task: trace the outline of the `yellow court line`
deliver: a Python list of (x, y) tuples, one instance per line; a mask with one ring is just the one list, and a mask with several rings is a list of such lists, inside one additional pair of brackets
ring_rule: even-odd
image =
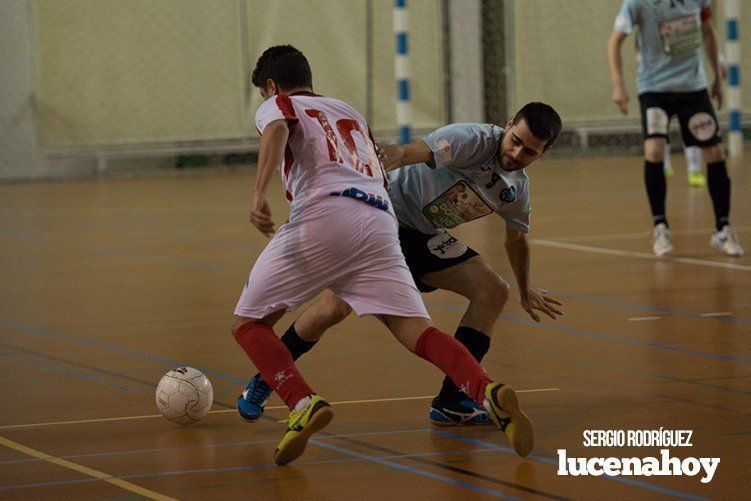
[(0, 436), (0, 445), (4, 446), (30, 456), (47, 461), (78, 472), (107, 482), (126, 490), (132, 492), (150, 499), (162, 501), (176, 501), (176, 499), (158, 493), (104, 473), (48, 454), (28, 447)]
[[(0, 430), (27, 428), (62, 425), (81, 424), (143, 419), (162, 418), (161, 414), (150, 414), (152, 415), (130, 416), (109, 418), (48, 422), (0, 426)], [(401, 401), (412, 400), (424, 400), (436, 397), (432, 395), (430, 396), (400, 397), (376, 399), (330, 402), (331, 405), (341, 405)], [(539, 389), (515, 390), (518, 393), (529, 393), (559, 391), (559, 388), (543, 388)], [(236, 412), (235, 408), (210, 411), (209, 414)], [(286, 406), (270, 406), (265, 408), (269, 410), (286, 409)]]

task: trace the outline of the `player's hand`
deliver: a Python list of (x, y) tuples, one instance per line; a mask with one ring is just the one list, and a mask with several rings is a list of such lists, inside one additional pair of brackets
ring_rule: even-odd
[(275, 232), (275, 225), (271, 218), (271, 212), (264, 193), (255, 193), (251, 202), (250, 221), (264, 236), (269, 237)]
[(622, 114), (627, 115), (628, 110), (627, 105), (629, 98), (628, 94), (625, 88), (621, 85), (619, 86), (613, 86), (612, 99), (618, 107)]
[(711, 97), (715, 99), (717, 103), (717, 108), (718, 110), (722, 108), (724, 94), (722, 82), (721, 78), (716, 78), (713, 83), (711, 91)]
[(542, 290), (532, 286), (529, 286), (526, 293), (521, 298), (521, 306), (532, 318), (536, 322), (540, 322), (540, 317), (534, 310), (540, 311), (553, 319), (555, 319), (564, 313), (555, 306), (562, 306), (561, 302), (549, 295), (547, 290)]
[(381, 145), (379, 141), (374, 141), (375, 150), (377, 155), (377, 157), (382, 166), (385, 165), (385, 164), (387, 160), (387, 156), (385, 151)]

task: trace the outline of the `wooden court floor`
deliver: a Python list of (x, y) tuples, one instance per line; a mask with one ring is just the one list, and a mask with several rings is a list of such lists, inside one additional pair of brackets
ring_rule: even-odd
[[(514, 385), (537, 430), (536, 446), (530, 458), (516, 458), (505, 438), (489, 427), (435, 428), (427, 422), (427, 409), (442, 377), (432, 366), (405, 351), (375, 319), (351, 317), (328, 333), (315, 349), (298, 362), (313, 387), (334, 404), (334, 422), (312, 441), (304, 456), (288, 467), (275, 467), (272, 458), (287, 413), (274, 396), (264, 418), (251, 425), (236, 416), (235, 399), (254, 370), (229, 333), (232, 311), (252, 264), (267, 241), (246, 222), (252, 168), (195, 171), (126, 178), (0, 184), (0, 499), (431, 499), (635, 499), (678, 498), (749, 499), (751, 481), (751, 258), (727, 258), (708, 246), (713, 214), (706, 189), (688, 188), (682, 159), (675, 155), (676, 176), (669, 181), (668, 210), (676, 251), (672, 257), (655, 259), (650, 250), (648, 213), (639, 157), (545, 159), (532, 166), (532, 280), (564, 300), (565, 317), (534, 324), (520, 308), (516, 291), (495, 328), (494, 341), (483, 365), (494, 378)], [(659, 447), (584, 447), (585, 430), (662, 430), (692, 430), (692, 447), (669, 447), (673, 458), (722, 458), (712, 481), (703, 484), (698, 476), (558, 476), (558, 449), (579, 458), (659, 456)], [(194, 427), (176, 427), (157, 414), (153, 389), (164, 372), (183, 363), (203, 369), (214, 385), (215, 403), (210, 415)], [(508, 281), (514, 281), (503, 250), (501, 220), (489, 216), (452, 232), (485, 256)], [(730, 164), (733, 181), (732, 222), (747, 250), (751, 251), (751, 160)], [(466, 303), (458, 296), (437, 292), (423, 296), (437, 326), (453, 333)], [(286, 219), (286, 206), (277, 181), (272, 186), (272, 209), (278, 223)], [(295, 318), (291, 313), (278, 324), (281, 331)]]

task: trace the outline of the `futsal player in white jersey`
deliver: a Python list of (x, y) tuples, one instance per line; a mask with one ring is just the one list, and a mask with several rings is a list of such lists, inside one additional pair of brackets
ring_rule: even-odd
[[(447, 229), (494, 212), (504, 220), (506, 229), (506, 251), (517, 281), (522, 306), (534, 320), (539, 321), (537, 310), (553, 318), (563, 313), (556, 307), (561, 303), (544, 291), (532, 286), (529, 277), (529, 248), (525, 235), (529, 229), (529, 181), (525, 168), (540, 157), (554, 142), (561, 129), (560, 116), (549, 106), (542, 103), (528, 103), (503, 128), (490, 124), (455, 124), (444, 127), (409, 145), (386, 147), (386, 165), (391, 169), (407, 165), (390, 173), (389, 192), (399, 224), (399, 239), (407, 264), (420, 290), (426, 292), (438, 289), (450, 290), (469, 299), (469, 305), (454, 336), (479, 363), (488, 351), (494, 326), (509, 295), (509, 286), (478, 253), (448, 233)], [(326, 329), (343, 320), (351, 312), (347, 302), (337, 298), (337, 292), (326, 291), (312, 308), (306, 310), (284, 334), (282, 340), (294, 359), (310, 350)], [(482, 424), (493, 422), (482, 403), (467, 395), (447, 376), (429, 411), (429, 418), (435, 425)], [(250, 422), (259, 418), (271, 389), (257, 373), (238, 399), (238, 413)]]
[[(288, 45), (270, 47), (260, 56), (251, 79), (265, 100), (256, 114), (256, 125), (261, 134), (258, 168), (251, 200), (250, 222), (271, 240), (256, 261), (235, 310), (232, 334), (267, 382), (291, 410), (288, 427), (277, 448), (274, 459), (277, 464), (287, 464), (302, 454), (311, 435), (328, 424), (334, 415), (329, 404), (312, 390), (295, 366), (290, 352), (274, 333), (273, 326), (286, 311), (295, 308), (328, 287), (360, 315), (375, 314), (407, 349), (437, 366), (461, 386), (468, 395), (485, 405), (493, 421), (508, 437), (517, 453), (525, 457), (533, 447), (533, 425), (521, 410), (514, 390), (500, 383), (494, 383), (462, 344), (433, 326), (399, 248), (397, 224), (386, 190), (384, 175), (365, 119), (345, 102), (313, 94), (311, 69), (303, 53)], [(276, 230), (266, 196), (268, 182), (278, 168), (291, 206), (289, 221)]]

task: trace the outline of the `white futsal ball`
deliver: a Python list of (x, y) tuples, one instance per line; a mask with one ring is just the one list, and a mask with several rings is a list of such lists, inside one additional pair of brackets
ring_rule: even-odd
[(207, 415), (213, 402), (213, 388), (207, 377), (197, 369), (190, 367), (180, 367), (170, 371), (163, 376), (156, 389), (156, 403), (159, 410), (166, 419), (176, 424), (187, 425), (197, 422)]

